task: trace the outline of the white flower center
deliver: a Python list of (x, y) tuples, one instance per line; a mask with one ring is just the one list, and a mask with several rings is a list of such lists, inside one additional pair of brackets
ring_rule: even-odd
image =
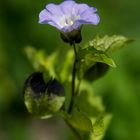
[(75, 22), (76, 20), (80, 19), (80, 16), (78, 15), (65, 15), (61, 17), (59, 17), (59, 23), (58, 21), (59, 26), (63, 28), (64, 27), (68, 26), (72, 26)]

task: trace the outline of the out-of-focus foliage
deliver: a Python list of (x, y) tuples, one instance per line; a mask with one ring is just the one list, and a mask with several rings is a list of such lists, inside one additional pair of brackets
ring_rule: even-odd
[[(115, 36), (110, 37), (106, 36), (101, 38), (97, 37), (88, 43), (86, 47), (82, 48), (78, 46), (76, 58), (76, 76), (77, 82), (81, 81), (74, 90), (76, 91), (74, 95), (75, 95), (74, 100), (72, 107), (71, 112), (69, 112), (70, 103), (72, 99), (68, 100), (71, 93), (70, 94), (69, 89), (71, 89), (71, 82), (72, 76), (72, 72), (67, 69), (65, 69), (65, 65), (70, 68), (73, 67), (71, 61), (67, 61), (68, 55), (75, 52), (70, 49), (65, 52), (65, 56), (62, 58), (68, 63), (63, 63), (60, 56), (62, 52), (55, 51), (50, 55), (45, 55), (45, 52), (42, 50), (37, 50), (31, 47), (27, 47), (25, 50), (26, 55), (35, 69), (35, 70), (40, 71), (34, 73), (26, 80), (24, 88), (24, 101), (27, 108), (29, 112), (36, 116), (37, 116), (41, 119), (47, 119), (54, 116), (60, 114), (68, 124), (70, 126), (77, 131), (82, 131), (82, 135), (83, 139), (90, 140), (94, 140), (96, 139), (101, 140), (105, 134), (108, 125), (111, 117), (107, 117), (112, 115), (107, 113), (103, 106), (101, 97), (97, 97), (93, 94), (93, 90), (92, 86), (91, 81), (87, 84), (83, 84), (83, 80), (89, 81), (86, 77), (84, 80), (85, 73), (89, 73), (90, 77), (96, 79), (96, 75), (93, 75), (94, 69), (95, 67), (98, 72), (97, 77), (103, 75), (101, 70), (101, 74), (95, 65), (99, 63), (113, 67), (117, 67), (114, 62), (108, 55), (109, 53), (118, 49), (125, 45), (130, 40), (123, 36)], [(44, 76), (49, 79), (52, 78), (60, 80), (55, 82), (57, 84), (54, 84), (44, 80)], [(60, 76), (64, 74), (62, 73), (66, 73), (65, 78)], [(59, 82), (66, 82), (62, 85)], [(61, 95), (60, 92), (66, 93)], [(60, 68), (57, 73), (58, 67)], [(49, 87), (53, 84), (52, 88)], [(99, 108), (102, 106), (102, 109)]]
[[(69, 89), (71, 89), (71, 70), (73, 57), (73, 53), (75, 53), (69, 47), (69, 50), (65, 51), (65, 56), (63, 56), (63, 59), (68, 63), (62, 63), (61, 56), (61, 52), (54, 52), (47, 56), (43, 50), (37, 50), (32, 47), (27, 47), (26, 49), (25, 47), (25, 52), (28, 58), (35, 69), (35, 70), (40, 71), (44, 73), (44, 76), (47, 80), (51, 77), (59, 79), (59, 80), (63, 85), (65, 90), (66, 98), (65, 104), (65, 108), (59, 108), (58, 103), (62, 106), (63, 101), (59, 100), (56, 103), (55, 97), (52, 96), (53, 102), (54, 100), (53, 104), (51, 104), (49, 97), (49, 93), (48, 96), (43, 87), (39, 89), (42, 85), (44, 88), (44, 81), (42, 84), (42, 75), (40, 78), (34, 79), (34, 83), (36, 83), (34, 87), (32, 87), (32, 83), (34, 76), (35, 78), (34, 74), (28, 79), (25, 85), (24, 97), (24, 101), (29, 112), (36, 116), (37, 116), (42, 119), (51, 117), (54, 115), (59, 115), (66, 120), (67, 123), (72, 126), (77, 130), (81, 132), (83, 139), (96, 140), (96, 139), (100, 140), (104, 137), (106, 130), (111, 118), (110, 114), (106, 112), (104, 105), (103, 106), (101, 97), (94, 95), (92, 86), (91, 82), (85, 82), (85, 81), (81, 83), (79, 91), (79, 95), (76, 97), (74, 106), (73, 107), (71, 115), (67, 113), (67, 108), (69, 108), (69, 97), (71, 93), (70, 93)], [(77, 60), (77, 62), (81, 63), (81, 59), (86, 59), (85, 55), (91, 53), (89, 54), (93, 54), (93, 56), (89, 56), (89, 59), (93, 57), (95, 52), (95, 55), (99, 53), (100, 55), (100, 51), (94, 49), (88, 50), (90, 51), (83, 49), (79, 48), (78, 55), (82, 56)], [(96, 64), (96, 62), (100, 61), (101, 60), (103, 64), (107, 62), (108, 64), (108, 57), (103, 59), (99, 57), (98, 59), (88, 60), (84, 60), (87, 61), (91, 61), (90, 66), (91, 67)], [(54, 112), (50, 106), (53, 106), (55, 109), (57, 106), (57, 111)], [(38, 85), (38, 90), (40, 91), (36, 92), (36, 85)], [(80, 65), (79, 65), (79, 69), (85, 68)], [(90, 67), (85, 65), (86, 69)], [(59, 97), (55, 96), (60, 99), (63, 97)], [(92, 71), (91, 72), (91, 76), (93, 76)], [(69, 54), (70, 54), (71, 58), (70, 60)], [(89, 49), (92, 47), (94, 46), (90, 46)], [(77, 75), (78, 73), (80, 71), (77, 71)], [(65, 75), (63, 76), (61, 78), (61, 75)], [(68, 68), (70, 69), (66, 69), (66, 67)], [(67, 75), (63, 74), (67, 73)], [(33, 96), (37, 96), (36, 98)]]
[[(3, 1), (0, 1), (0, 80), (0, 139), (5, 140), (19, 140), (37, 139), (38, 137), (42, 140), (44, 134), (46, 138), (50, 139), (52, 138), (48, 138), (47, 129), (43, 134), (43, 131), (36, 131), (42, 128), (41, 125), (31, 122), (21, 99), (22, 87), (24, 81), (33, 70), (30, 64), (23, 53), (24, 46), (31, 45), (37, 48), (44, 48), (48, 54), (58, 48), (62, 49), (63, 55), (61, 61), (65, 63), (63, 56), (65, 53), (63, 49), (68, 46), (62, 42), (58, 36), (60, 34), (54, 28), (47, 25), (38, 25), (38, 13), (46, 4), (53, 1), (46, 1), (20, 0), (7, 0)], [(140, 115), (139, 111), (140, 105), (140, 62), (139, 64), (140, 56), (140, 42), (139, 38), (140, 34), (140, 12), (139, 8), (140, 2), (139, 0), (127, 1), (129, 0), (116, 0), (118, 1), (110, 0), (105, 1), (97, 0), (94, 1), (89, 0), (85, 1), (92, 6), (97, 7), (101, 18), (100, 25), (95, 27), (91, 26), (84, 26), (82, 31), (83, 37), (83, 44), (97, 34), (101, 35), (108, 34), (122, 34), (136, 40), (133, 44), (112, 55), (118, 67), (115, 69), (111, 69), (105, 77), (93, 83), (93, 87), (96, 94), (101, 94), (104, 98), (103, 100), (109, 112), (113, 112), (113, 118), (106, 135), (104, 139), (121, 140), (140, 140), (140, 120), (139, 122)], [(83, 0), (78, 0), (78, 2), (86, 2)], [(33, 127), (36, 133), (33, 133)], [(55, 0), (54, 1), (59, 2), (61, 1)], [(48, 123), (44, 125), (48, 126)], [(35, 127), (37, 125), (39, 129)], [(50, 127), (49, 130), (53, 130)]]

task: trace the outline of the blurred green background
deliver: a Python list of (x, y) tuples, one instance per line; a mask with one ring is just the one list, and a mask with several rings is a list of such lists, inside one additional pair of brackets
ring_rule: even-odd
[[(36, 119), (29, 115), (23, 103), (22, 94), (23, 85), (26, 77), (34, 71), (23, 52), (24, 46), (31, 45), (37, 48), (41, 48), (45, 49), (47, 53), (51, 53), (57, 48), (67, 47), (67, 44), (63, 43), (59, 37), (59, 32), (54, 28), (48, 25), (42, 25), (38, 24), (38, 13), (44, 8), (47, 3), (54, 2), (60, 2), (62, 1), (48, 0), (37, 1), (31, 0), (7, 0), (3, 1), (1, 0), (0, 3), (0, 140), (52, 140), (67, 139), (65, 135), (72, 135), (67, 133), (69, 131), (62, 121), (58, 119), (50, 119), (46, 121)], [(125, 0), (93, 0), (95, 1), (87, 0), (85, 1), (90, 5), (98, 8), (99, 13), (101, 20), (100, 24), (97, 26), (88, 25), (84, 27), (82, 31), (83, 37), (83, 44), (88, 40), (93, 38), (97, 34), (103, 35), (107, 34), (111, 35), (116, 34), (121, 34), (131, 38), (136, 39), (134, 43), (112, 55), (117, 65), (118, 65), (116, 69), (112, 69), (102, 78), (94, 83), (93, 82), (94, 92), (98, 95), (102, 95), (108, 112), (113, 112), (113, 118), (105, 137), (104, 140), (140, 140), (140, 7), (140, 0), (135, 0), (131, 1)], [(83, 0), (76, 0), (79, 2), (86, 2)]]

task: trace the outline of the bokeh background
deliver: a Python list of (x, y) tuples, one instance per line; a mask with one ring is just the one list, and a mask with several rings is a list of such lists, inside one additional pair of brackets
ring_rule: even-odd
[[(24, 54), (24, 47), (29, 45), (46, 50), (48, 54), (63, 46), (67, 47), (67, 44), (63, 43), (59, 37), (59, 32), (54, 28), (48, 25), (42, 25), (38, 24), (38, 13), (44, 8), (47, 3), (54, 2), (61, 2), (61, 0), (40, 0), (7, 0), (3, 1), (1, 0), (0, 3), (0, 140), (60, 140), (64, 139), (68, 140), (67, 136), (72, 139), (69, 130), (62, 120), (58, 119), (50, 119), (46, 121), (37, 119), (30, 115), (25, 108), (22, 98), (22, 91), (24, 82), (27, 76), (33, 72), (34, 70)], [(112, 69), (101, 79), (93, 83), (93, 87), (96, 94), (103, 96), (103, 100), (108, 112), (112, 112), (113, 118), (105, 137), (104, 140), (140, 140), (140, 7), (140, 0), (105, 0), (107, 1), (97, 0), (92, 1), (90, 0), (76, 0), (79, 2), (85, 2), (93, 6), (98, 8), (99, 13), (101, 20), (100, 24), (97, 26), (88, 25), (84, 27), (82, 31), (83, 37), (83, 44), (88, 40), (93, 38), (96, 34), (103, 35), (107, 34), (111, 35), (116, 34), (121, 34), (131, 38), (135, 39), (135, 42), (117, 52), (112, 55), (117, 65), (117, 69)]]

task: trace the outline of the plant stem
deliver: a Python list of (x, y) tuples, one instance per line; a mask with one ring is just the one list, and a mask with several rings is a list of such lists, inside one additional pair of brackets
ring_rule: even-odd
[(78, 80), (77, 90), (76, 91), (75, 95), (78, 96), (79, 94), (80, 87), (81, 81), (82, 80)]
[(76, 138), (76, 140), (82, 140), (82, 138), (78, 132), (77, 132), (75, 128), (70, 125), (68, 121), (65, 120), (66, 123), (69, 127), (73, 133)]
[(69, 108), (68, 113), (71, 113), (73, 107), (75, 94), (75, 85), (76, 71), (76, 67), (77, 57), (77, 53), (75, 43), (73, 43), (74, 54), (75, 56), (73, 57), (75, 57), (73, 65), (72, 76), (72, 91), (70, 104)]

